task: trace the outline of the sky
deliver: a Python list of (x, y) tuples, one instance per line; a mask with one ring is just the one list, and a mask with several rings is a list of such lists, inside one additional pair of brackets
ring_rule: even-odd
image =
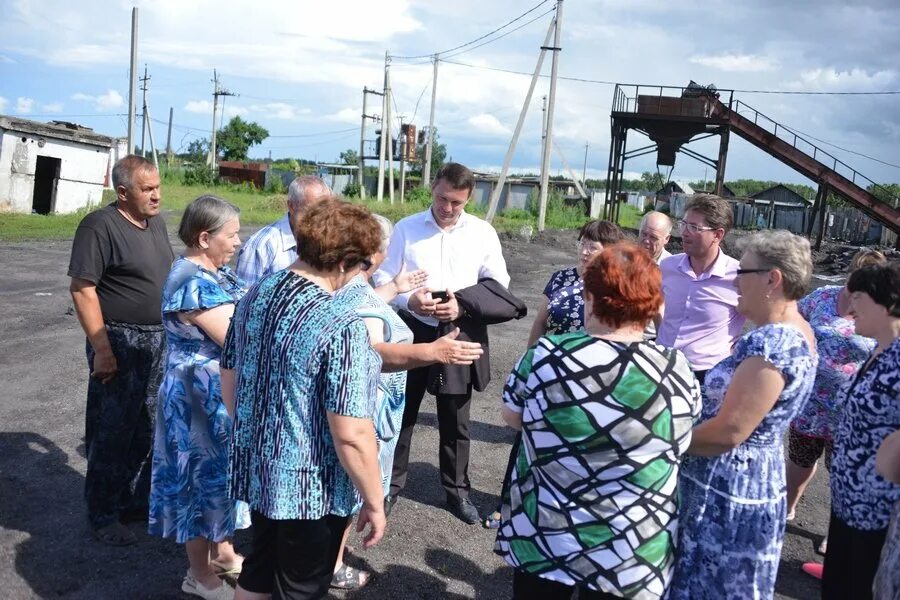
[[(237, 115), (267, 127), (271, 137), (251, 150), (251, 157), (292, 157), (335, 162), (343, 149), (358, 149), (363, 87), (382, 89), (386, 51), (390, 54), (394, 112), (420, 128), (428, 124), (433, 66), (427, 57), (481, 37), (536, 6), (527, 16), (477, 44), (444, 54), (438, 68), (435, 124), (451, 158), (480, 171), (499, 171), (530, 83), (530, 76), (495, 70), (533, 72), (556, 2), (464, 0), (295, 1), (165, 0), (132, 3), (103, 0), (0, 0), (0, 114), (76, 122), (105, 134), (125, 137), (127, 130), (131, 6), (139, 7), (139, 70), (150, 75), (147, 97), (156, 144), (164, 148), (169, 108), (174, 109), (172, 147), (178, 152), (194, 139), (210, 136), (214, 68), (224, 88), (239, 95), (225, 98), (224, 119)], [(724, 0), (563, 0), (559, 76), (593, 81), (559, 80), (554, 114), (552, 173), (566, 174), (566, 162), (580, 175), (587, 154), (587, 177), (606, 178), (610, 138), (611, 83), (684, 86), (691, 80), (737, 91), (735, 98), (798, 132), (869, 178), (879, 182), (900, 182), (900, 95), (812, 95), (752, 93), (757, 90), (786, 92), (900, 92), (900, 3), (895, 0), (817, 0), (728, 2)], [(725, 179), (749, 178), (811, 184), (805, 178), (732, 135)], [(548, 77), (538, 82), (512, 163), (513, 172), (539, 172), (542, 104), (550, 86)], [(681, 153), (670, 177), (689, 181), (715, 178), (712, 169)], [(654, 154), (626, 161), (628, 176), (656, 170)], [(691, 149), (715, 158), (718, 138), (692, 143)], [(368, 114), (381, 114), (380, 97), (369, 96)], [(632, 131), (628, 149), (647, 145), (649, 141)], [(541, 73), (550, 75), (549, 52)], [(366, 138), (375, 139), (370, 121)]]

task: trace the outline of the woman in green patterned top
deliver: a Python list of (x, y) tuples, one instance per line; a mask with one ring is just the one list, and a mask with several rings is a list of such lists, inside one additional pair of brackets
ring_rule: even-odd
[(503, 418), (523, 434), (494, 550), (515, 568), (513, 598), (569, 598), (578, 587), (581, 600), (613, 598), (657, 599), (664, 595), (671, 575), (677, 531), (676, 484), (680, 459), (690, 443), (691, 426), (700, 409), (700, 388), (683, 353), (643, 339), (643, 330), (662, 305), (660, 269), (644, 250), (630, 242), (609, 246), (592, 259), (584, 274), (584, 293), (587, 318), (585, 331), (541, 337), (518, 362), (507, 381), (503, 395)]

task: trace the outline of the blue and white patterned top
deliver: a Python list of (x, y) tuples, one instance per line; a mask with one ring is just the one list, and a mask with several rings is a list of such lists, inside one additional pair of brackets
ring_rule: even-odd
[(360, 502), (359, 495), (337, 457), (325, 412), (372, 420), (381, 358), (371, 349), (365, 325), (354, 313), (343, 310), (324, 289), (288, 269), (269, 276), (251, 289), (238, 305), (225, 341), (221, 366), (235, 371), (235, 428), (230, 458), (229, 494), (270, 519), (317, 519), (329, 514), (344, 516), (352, 514)]
[(831, 441), (840, 421), (841, 404), (845, 398), (846, 387), (875, 347), (875, 341), (856, 334), (853, 320), (838, 315), (838, 298), (843, 287), (839, 286), (823, 286), (798, 301), (798, 310), (809, 323), (815, 334), (819, 356), (816, 380), (813, 393), (801, 412), (791, 424), (792, 429), (804, 435)]
[(584, 315), (583, 282), (575, 266), (555, 272), (552, 274), (543, 292), (548, 299), (547, 334), (557, 334), (575, 332), (583, 329), (585, 322)]
[(251, 286), (257, 283), (270, 274), (287, 268), (296, 261), (298, 257), (296, 240), (291, 229), (287, 213), (282, 218), (275, 222), (262, 228), (255, 233), (243, 244), (239, 250), (235, 269), (238, 275), (247, 285)]
[(888, 481), (875, 472), (875, 458), (877, 450), (886, 437), (900, 428), (900, 338), (860, 371), (847, 391), (841, 421), (835, 436), (833, 462), (831, 474), (832, 509), (837, 517), (853, 528), (863, 530), (878, 530), (887, 528), (893, 504), (900, 501), (900, 485)]
[[(380, 374), (374, 418), (382, 480), (385, 495), (389, 494), (393, 460), (404, 413), (407, 370)], [(335, 303), (343, 303), (347, 311), (354, 311), (361, 319), (372, 318), (380, 320), (383, 325), (383, 338), (385, 342), (413, 344), (413, 334), (411, 330), (390, 306), (381, 298), (375, 292), (362, 276), (358, 276), (336, 293)]]
[(734, 375), (742, 362), (752, 357), (759, 357), (776, 368), (784, 378), (784, 388), (773, 406), (746, 440), (733, 449), (718, 456), (687, 456), (683, 461), (679, 481), (681, 500), (679, 511), (680, 524), (678, 557), (674, 579), (670, 588), (669, 600), (693, 600), (699, 598), (773, 598), (784, 534), (786, 511), (785, 463), (782, 440), (789, 424), (807, 400), (813, 389), (817, 359), (803, 333), (795, 327), (784, 324), (767, 324), (751, 331), (737, 341), (732, 355), (716, 364), (706, 375), (704, 402), (699, 422), (713, 418), (720, 410)]

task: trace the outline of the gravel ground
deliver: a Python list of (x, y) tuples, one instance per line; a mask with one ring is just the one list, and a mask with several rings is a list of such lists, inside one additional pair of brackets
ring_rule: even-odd
[[(84, 474), (83, 419), (87, 376), (83, 335), (71, 308), (66, 271), (71, 241), (0, 244), (0, 268), (4, 273), (0, 290), (0, 388), (4, 391), (0, 404), (0, 587), (4, 598), (135, 598), (156, 599), (185, 597), (178, 591), (187, 564), (183, 550), (170, 541), (148, 536), (143, 524), (130, 525), (140, 538), (137, 546), (110, 548), (92, 541), (87, 531), (81, 494)], [(494, 532), (462, 524), (444, 509), (437, 467), (437, 425), (433, 400), (424, 401), (413, 445), (408, 488), (394, 509), (385, 538), (374, 550), (353, 552), (347, 563), (372, 570), (377, 574), (368, 586), (356, 593), (337, 593), (336, 598), (507, 598), (511, 587), (511, 570), (491, 552)], [(472, 500), (485, 511), (495, 505), (512, 437), (500, 420), (498, 400), (503, 379), (523, 349), (531, 318), (491, 328), (493, 382), (487, 391), (475, 396), (472, 411)], [(813, 551), (825, 532), (829, 503), (826, 477), (816, 476), (800, 505), (797, 522), (788, 526), (777, 587), (777, 598), (819, 598), (819, 584), (799, 571), (802, 562), (821, 559)], [(550, 273), (572, 262), (574, 251), (572, 233), (551, 232), (539, 235), (532, 243), (507, 238), (502, 242), (512, 278), (511, 290), (535, 309)], [(237, 535), (238, 550), (248, 548), (246, 531)]]

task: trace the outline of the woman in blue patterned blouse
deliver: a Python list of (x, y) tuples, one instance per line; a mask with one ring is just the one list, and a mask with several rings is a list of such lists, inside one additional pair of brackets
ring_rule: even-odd
[(881, 551), (885, 541), (893, 507), (900, 501), (900, 486), (876, 472), (876, 452), (885, 439), (900, 427), (900, 263), (895, 261), (887, 264), (865, 266), (854, 272), (846, 283), (850, 293), (850, 312), (854, 319), (856, 334), (876, 339), (877, 345), (847, 388), (842, 418), (834, 439), (834, 453), (831, 480), (832, 507), (829, 528), (829, 544), (825, 559), (822, 596), (826, 600), (850, 598), (864, 600), (872, 597), (872, 587)]
[(554, 272), (551, 276), (543, 292), (547, 299), (547, 305), (541, 304), (532, 326), (527, 345), (531, 346), (543, 335), (548, 333), (553, 334), (566, 333), (583, 330), (585, 322), (582, 273), (592, 257), (602, 251), (604, 246), (613, 244), (624, 239), (624, 233), (616, 224), (605, 220), (593, 220), (583, 225), (579, 232), (577, 243), (579, 262), (578, 267), (570, 267)]
[(222, 392), (236, 422), (230, 456), (229, 495), (250, 504), (253, 535), (252, 549), (244, 562), (234, 598), (320, 598), (326, 596), (342, 536), (350, 516), (359, 508), (358, 532), (370, 525), (363, 547), (370, 548), (381, 540), (386, 526), (373, 416), (381, 359), (370, 345), (364, 321), (335, 301), (332, 294), (371, 266), (370, 257), (380, 249), (380, 227), (367, 209), (329, 198), (309, 208), (296, 228), (299, 258), (289, 268), (270, 275), (251, 288), (237, 308), (227, 334), (222, 359)]
[(167, 345), (165, 372), (159, 393), (152, 465), (149, 523), (149, 533), (172, 538), (185, 546), (190, 567), (182, 584), (183, 592), (205, 598), (220, 598), (231, 591), (219, 578), (216, 571), (238, 572), (243, 558), (235, 553), (231, 540), (235, 529), (250, 526), (247, 506), (230, 499), (227, 493), (227, 452), (232, 426), (220, 393), (219, 362), (227, 329), (236, 303), (247, 291), (227, 264), (239, 246), (239, 209), (218, 197), (202, 196), (189, 204), (184, 211), (178, 233), (186, 247), (183, 255), (174, 262), (163, 290), (162, 309)]

